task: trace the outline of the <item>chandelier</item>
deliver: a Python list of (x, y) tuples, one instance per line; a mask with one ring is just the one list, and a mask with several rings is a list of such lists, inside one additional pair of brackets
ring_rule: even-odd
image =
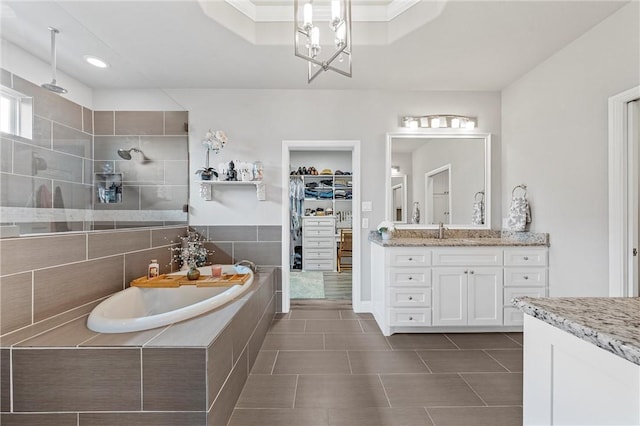
[[(316, 0), (294, 0), (294, 29), (295, 55), (308, 61), (308, 83), (314, 80), (321, 72), (330, 70), (348, 77), (352, 77), (351, 52), (351, 0), (332, 0), (328, 1)], [(333, 40), (328, 40), (324, 34), (330, 34)], [(324, 24), (318, 27), (319, 22)], [(301, 9), (300, 5), (301, 1), (303, 5)], [(330, 28), (330, 32), (325, 30)]]

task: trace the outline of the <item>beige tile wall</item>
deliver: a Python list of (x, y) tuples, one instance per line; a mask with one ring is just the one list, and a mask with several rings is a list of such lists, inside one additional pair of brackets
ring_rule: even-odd
[(0, 240), (0, 320), (0, 334), (5, 334), (60, 314), (73, 308), (93, 302), (125, 288), (131, 280), (146, 274), (147, 265), (151, 259), (159, 259), (162, 273), (172, 271), (170, 245), (179, 241), (180, 236), (186, 235), (187, 229), (184, 225), (169, 228), (125, 230), (27, 237)]

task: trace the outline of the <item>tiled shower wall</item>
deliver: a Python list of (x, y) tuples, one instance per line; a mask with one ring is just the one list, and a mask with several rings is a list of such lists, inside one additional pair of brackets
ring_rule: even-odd
[(277, 225), (212, 226), (195, 226), (190, 228), (196, 231), (207, 241), (207, 248), (215, 252), (212, 258), (213, 263), (227, 264), (234, 263), (244, 259), (250, 260), (260, 266), (272, 266), (276, 268), (276, 310), (280, 313), (282, 305), (281, 267), (282, 263), (281, 248), (281, 233), (282, 227)]
[[(188, 111), (93, 111), (47, 90), (5, 70), (1, 70), (1, 84), (34, 98), (33, 136), (31, 140), (2, 133), (0, 137), (0, 208), (46, 208), (52, 217), (40, 214), (38, 221), (31, 219), (24, 220), (25, 215), (35, 217), (30, 211), (3, 211), (2, 224), (19, 224), (20, 234), (107, 229), (141, 226), (161, 226), (187, 222), (187, 214), (183, 212), (183, 206), (188, 203), (188, 146), (187, 135)], [(123, 174), (123, 203), (99, 204), (93, 185), (94, 172), (101, 173), (107, 171)], [(117, 155), (118, 148), (129, 149), (133, 147), (142, 150), (142, 154), (132, 153), (132, 160), (124, 160)], [(138, 210), (137, 217), (117, 215), (120, 210)], [(101, 212), (85, 215), (77, 213), (93, 209)], [(74, 215), (64, 214), (65, 210), (75, 209)]]
[(0, 239), (0, 334), (5, 334), (57, 316), (63, 316), (71, 310), (89, 305), (117, 291), (124, 289), (132, 279), (146, 275), (148, 262), (152, 259), (158, 259), (163, 274), (171, 271), (171, 256), (170, 245), (179, 241), (179, 237), (187, 234), (186, 226), (98, 232), (85, 232), (62, 235), (55, 235)]

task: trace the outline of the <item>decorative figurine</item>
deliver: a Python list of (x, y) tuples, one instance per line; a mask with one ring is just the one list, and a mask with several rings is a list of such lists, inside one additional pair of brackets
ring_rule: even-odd
[(237, 181), (237, 172), (235, 169), (235, 165), (233, 161), (230, 161), (229, 164), (229, 168), (227, 174), (227, 181)]

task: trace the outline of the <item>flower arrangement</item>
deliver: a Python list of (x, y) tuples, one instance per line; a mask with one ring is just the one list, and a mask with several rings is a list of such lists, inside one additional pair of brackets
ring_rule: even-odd
[(197, 267), (204, 266), (207, 262), (207, 257), (215, 252), (206, 248), (198, 233), (191, 231), (184, 237), (180, 237), (181, 243), (180, 247), (173, 247), (169, 248), (173, 253), (173, 260), (179, 265), (181, 269), (186, 269), (190, 267)]
[(395, 231), (395, 224), (389, 221), (382, 221), (377, 227), (378, 232), (381, 234), (385, 232), (391, 232)]
[(228, 139), (224, 131), (218, 130), (214, 132), (208, 130), (202, 143), (202, 144), (206, 146), (208, 150), (212, 150), (217, 153), (227, 144)]

